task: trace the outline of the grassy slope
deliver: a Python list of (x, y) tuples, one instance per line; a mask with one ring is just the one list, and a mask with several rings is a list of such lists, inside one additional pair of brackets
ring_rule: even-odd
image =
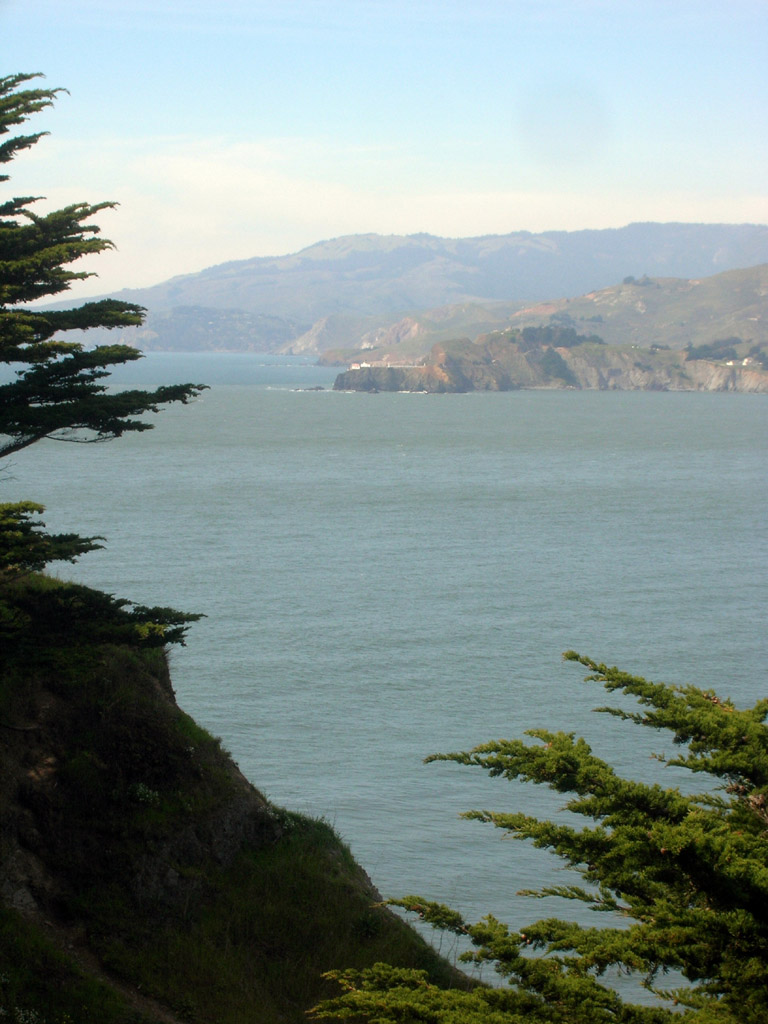
[(695, 346), (735, 336), (752, 345), (768, 346), (768, 317), (765, 312), (768, 293), (768, 264), (740, 270), (736, 270), (696, 280), (672, 278), (643, 278), (568, 300), (564, 299), (522, 310), (511, 318), (514, 326), (538, 325), (551, 317), (570, 317), (579, 332), (584, 333), (588, 327), (610, 345), (647, 347), (661, 345), (682, 349), (689, 343)]
[(32, 577), (0, 592), (0, 627), (5, 655), (0, 676), (0, 857), (3, 885), (0, 907), (0, 1005), (9, 1018), (51, 1024), (189, 1021), (205, 1024), (272, 1024), (305, 1020), (305, 1011), (327, 992), (321, 974), (328, 969), (386, 961), (423, 967), (442, 983), (451, 982), (452, 970), (408, 927), (380, 905), (366, 877), (328, 825), (272, 807), (247, 783), (220, 744), (175, 706), (162, 650), (109, 641), (106, 625), (98, 643), (89, 590), (63, 587), (42, 577)]
[[(552, 323), (573, 327), (581, 334), (596, 333), (610, 346), (651, 348), (654, 344), (679, 349), (734, 337), (742, 339), (743, 356), (755, 345), (768, 353), (768, 264), (729, 272), (697, 280), (674, 278), (643, 278), (570, 299), (565, 298), (520, 308), (520, 304), (464, 304), (415, 313), (410, 319), (418, 329), (401, 341), (405, 322), (391, 324), (374, 347), (363, 354), (366, 361), (415, 362), (426, 357), (434, 344), (443, 344), (450, 339), (465, 337), (475, 340), (490, 331), (546, 325)], [(321, 362), (347, 362), (361, 358), (358, 345), (342, 350), (324, 352)]]

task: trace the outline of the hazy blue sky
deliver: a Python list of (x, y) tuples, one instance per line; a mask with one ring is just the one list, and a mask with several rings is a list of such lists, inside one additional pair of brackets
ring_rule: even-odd
[(13, 194), (42, 194), (57, 206), (77, 200), (117, 199), (120, 210), (101, 216), (102, 229), (119, 247), (92, 264), (101, 277), (78, 288), (77, 295), (152, 283), (230, 259), (292, 252), (321, 239), (364, 232), (473, 236), (514, 231), (618, 227), (636, 220), (768, 223), (768, 1), (749, 0), (271, 0), (0, 0), (0, 36), (4, 73), (42, 71), (49, 86), (67, 87), (54, 109), (31, 122), (53, 134), (11, 165)]

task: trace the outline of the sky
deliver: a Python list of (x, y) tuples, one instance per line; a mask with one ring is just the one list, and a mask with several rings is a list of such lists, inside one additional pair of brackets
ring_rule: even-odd
[(230, 260), (289, 254), (324, 239), (365, 232), (469, 237), (514, 232), (620, 227), (638, 221), (768, 224), (768, 0), (198, 0), (0, 0), (0, 75), (42, 71), (46, 87), (63, 87), (54, 108), (32, 118), (28, 128), (51, 134), (13, 161), (3, 195), (41, 195), (40, 211), (79, 201), (120, 203), (96, 221), (117, 248), (77, 265), (98, 275), (71, 288), (75, 297), (150, 285)]

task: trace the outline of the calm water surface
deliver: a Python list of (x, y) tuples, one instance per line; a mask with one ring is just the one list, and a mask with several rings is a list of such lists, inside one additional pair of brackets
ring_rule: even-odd
[(712, 687), (744, 704), (764, 696), (768, 591), (768, 401), (762, 396), (706, 394), (539, 392), (435, 396), (294, 390), (332, 384), (335, 371), (254, 356), (154, 356), (121, 372), (121, 383), (199, 380), (214, 385), (191, 407), (164, 410), (152, 431), (103, 446), (40, 445), (16, 457), (4, 494), (45, 502), (49, 528), (107, 535), (108, 547), (62, 573), (142, 603), (169, 604), (209, 616), (190, 631), (188, 646), (171, 654), (179, 703), (223, 740), (247, 776), (276, 803), (331, 820), (386, 897), (414, 892), (450, 903), (470, 916), (491, 912), (517, 926), (550, 913), (576, 913), (551, 900), (530, 904), (516, 890), (568, 880), (556, 859), (457, 816), (471, 806), (557, 814), (561, 799), (449, 764), (422, 764), (422, 757), (543, 726), (584, 734), (597, 751), (632, 776), (680, 781), (651, 758), (668, 740), (590, 712), (605, 696), (559, 656), (568, 647), (651, 678)]

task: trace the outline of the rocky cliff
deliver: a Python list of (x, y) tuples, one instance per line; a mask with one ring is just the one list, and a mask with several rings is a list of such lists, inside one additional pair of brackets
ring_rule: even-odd
[(399, 367), (388, 365), (355, 366), (337, 376), (333, 387), (337, 390), (380, 391), (421, 391), (435, 393), (478, 391), (505, 391), (523, 388), (564, 388), (613, 390), (735, 391), (768, 394), (768, 372), (757, 359), (748, 357), (716, 360), (691, 359), (689, 352), (656, 348), (649, 350), (605, 345), (599, 337), (577, 335), (573, 329), (548, 327), (498, 332), (482, 337), (475, 343), (465, 339), (433, 347), (428, 357), (417, 365)]

